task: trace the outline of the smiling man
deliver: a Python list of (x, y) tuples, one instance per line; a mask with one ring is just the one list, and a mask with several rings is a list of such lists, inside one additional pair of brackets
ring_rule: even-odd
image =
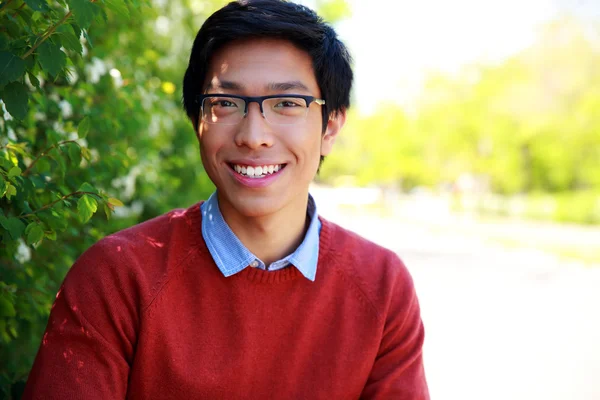
[(156, 399), (429, 399), (422, 358), (424, 331), (414, 286), (408, 271), (396, 255), (318, 216), (309, 186), (345, 122), (352, 82), (351, 57), (332, 29), (306, 7), (278, 0), (233, 1), (207, 19), (196, 37), (184, 81), (184, 107), (193, 124), (199, 143), (203, 166), (218, 190), (206, 201), (170, 213), (104, 238), (81, 256), (70, 271), (58, 293), (41, 346), (27, 384), (24, 398)]

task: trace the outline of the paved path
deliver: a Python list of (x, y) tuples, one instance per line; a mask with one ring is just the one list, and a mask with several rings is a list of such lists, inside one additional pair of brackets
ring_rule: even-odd
[(478, 237), (476, 224), (470, 227), (468, 236), (450, 228), (433, 230), (426, 224), (340, 213), (323, 199), (317, 199), (321, 214), (397, 252), (405, 262), (413, 275), (421, 303), (423, 320), (426, 328), (425, 361), (432, 398), (438, 400), (600, 400), (600, 266), (561, 260), (550, 254), (526, 248), (504, 248), (490, 243), (483, 232)]

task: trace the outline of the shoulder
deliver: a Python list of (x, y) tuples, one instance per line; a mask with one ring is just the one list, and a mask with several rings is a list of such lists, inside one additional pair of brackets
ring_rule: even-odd
[(413, 279), (403, 260), (393, 251), (369, 240), (332, 222), (321, 218), (322, 225), (329, 236), (328, 240), (331, 266), (360, 290), (371, 304), (378, 316), (384, 318), (385, 310), (390, 302), (400, 300), (408, 303), (413, 301), (415, 294)]
[(92, 246), (78, 258), (65, 279), (64, 286), (71, 289), (77, 287), (78, 291), (93, 295), (102, 290), (109, 292), (113, 291), (130, 292), (136, 294), (141, 305), (149, 304), (162, 285), (177, 268), (198, 249), (201, 238), (201, 217), (198, 204), (185, 209), (177, 209), (152, 219), (105, 237)]

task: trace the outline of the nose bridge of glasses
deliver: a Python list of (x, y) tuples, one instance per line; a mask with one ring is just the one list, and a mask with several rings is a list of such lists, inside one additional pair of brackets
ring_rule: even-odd
[(263, 107), (263, 103), (264, 99), (262, 98), (251, 97), (246, 99), (245, 98), (244, 117), (246, 117), (247, 116), (249, 111), (250, 105), (252, 103), (256, 103), (263, 118), (265, 117), (265, 115)]

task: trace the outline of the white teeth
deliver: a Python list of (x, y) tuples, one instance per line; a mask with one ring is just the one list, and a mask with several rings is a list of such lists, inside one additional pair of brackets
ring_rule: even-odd
[(238, 173), (250, 177), (256, 178), (260, 178), (265, 176), (269, 174), (272, 174), (277, 172), (283, 168), (281, 165), (267, 165), (252, 167), (254, 166), (245, 166), (234, 164), (233, 169)]

